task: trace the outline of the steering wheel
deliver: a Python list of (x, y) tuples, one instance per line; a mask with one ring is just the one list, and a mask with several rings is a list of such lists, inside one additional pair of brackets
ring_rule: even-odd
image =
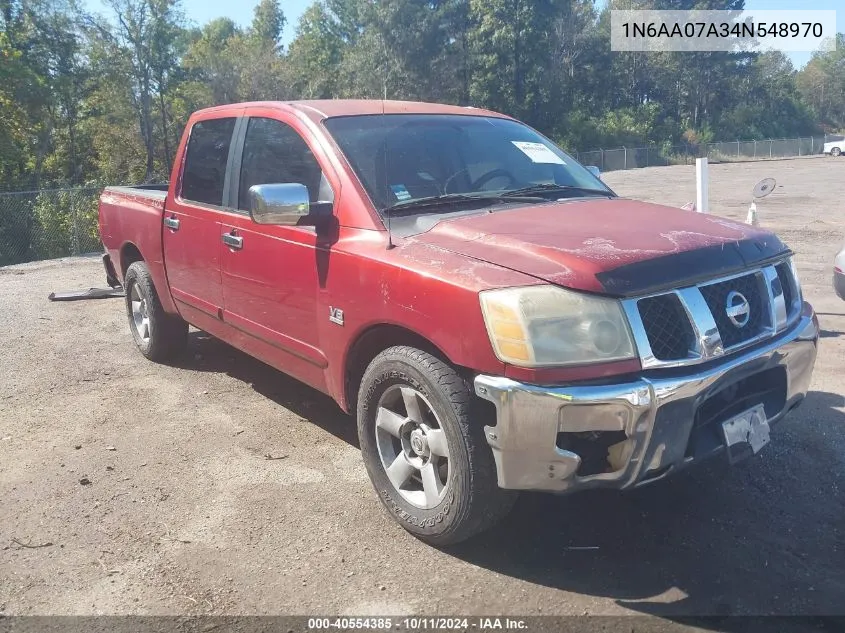
[(496, 168), (485, 173), (470, 184), (471, 191), (478, 191), (483, 185), (496, 178), (508, 178), (508, 186), (516, 185), (518, 182), (515, 176), (506, 170), (500, 168)]
[[(499, 168), (495, 168), (483, 174), (474, 181), (470, 183), (469, 192), (478, 191), (480, 187), (495, 178), (502, 177), (508, 179), (508, 186), (516, 185), (518, 181), (509, 171)], [(456, 177), (468, 171), (468, 168), (463, 168), (450, 176), (446, 181), (443, 189), (444, 193), (449, 193), (449, 187)]]

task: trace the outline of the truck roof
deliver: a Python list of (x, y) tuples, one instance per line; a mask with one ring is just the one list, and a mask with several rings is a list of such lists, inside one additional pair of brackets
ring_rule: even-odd
[(218, 113), (245, 108), (268, 108), (284, 110), (299, 110), (316, 121), (332, 117), (383, 114), (443, 114), (489, 116), (504, 118), (510, 118), (505, 115), (481, 108), (420, 102), (388, 100), (348, 99), (331, 100), (271, 101), (228, 104), (200, 110), (194, 114)]

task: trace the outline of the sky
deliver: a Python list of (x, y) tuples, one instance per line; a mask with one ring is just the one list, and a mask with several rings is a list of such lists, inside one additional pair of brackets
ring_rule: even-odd
[[(803, 9), (824, 10), (836, 10), (837, 32), (845, 32), (845, 0), (790, 0), (745, 0), (745, 9), (762, 10), (799, 10)], [(810, 60), (812, 53), (808, 52), (793, 52), (787, 54), (795, 67), (800, 69)]]
[[(235, 2), (228, 0), (182, 0), (182, 7), (188, 19), (200, 26), (217, 17), (229, 17), (242, 26), (248, 25), (252, 19), (254, 7), (258, 4), (258, 0), (242, 0)], [(806, 0), (746, 0), (745, 5), (746, 9), (764, 10), (797, 10), (811, 8), (817, 10), (837, 10), (837, 32), (845, 32), (845, 0), (811, 0), (809, 8)], [(287, 21), (281, 42), (286, 46), (293, 39), (299, 18), (313, 0), (281, 0), (280, 5), (286, 17)], [(788, 54), (796, 68), (801, 68), (810, 60), (811, 52), (796, 52)], [(89, 10), (96, 12), (105, 12), (101, 0), (85, 0)]]
[[(241, 26), (247, 26), (252, 20), (254, 8), (260, 0), (242, 0), (235, 2), (231, 0), (181, 0), (182, 8), (189, 21), (201, 26), (215, 18), (222, 17), (229, 17)], [(299, 18), (313, 0), (280, 0), (279, 3), (286, 18), (287, 22), (283, 35), (282, 44), (287, 45), (292, 41)], [(83, 0), (89, 11), (97, 13), (109, 14), (101, 0)]]

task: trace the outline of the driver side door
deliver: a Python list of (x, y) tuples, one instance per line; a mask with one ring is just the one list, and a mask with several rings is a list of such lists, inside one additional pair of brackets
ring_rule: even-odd
[(321, 247), (315, 227), (259, 225), (249, 217), (249, 187), (260, 184), (300, 183), (308, 187), (310, 200), (316, 204), (320, 197), (333, 198), (332, 191), (315, 156), (306, 142), (292, 126), (276, 118), (249, 116), (245, 119), (242, 149), (233, 164), (233, 199), (237, 201), (237, 213), (226, 216), (221, 227), (222, 254), (221, 259), (224, 318), (236, 331), (237, 344), (266, 362), (315, 387), (325, 389), (325, 369), (329, 363), (319, 341), (317, 322), (319, 301), (318, 251)]

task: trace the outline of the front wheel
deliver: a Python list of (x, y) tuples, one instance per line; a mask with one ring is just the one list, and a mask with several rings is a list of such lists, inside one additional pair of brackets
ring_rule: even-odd
[(126, 306), (130, 329), (134, 341), (140, 352), (148, 359), (157, 362), (163, 362), (171, 359), (185, 350), (187, 343), (188, 324), (179, 317), (165, 312), (161, 304), (147, 266), (144, 262), (135, 262), (129, 266), (125, 276), (124, 283)]
[(411, 533), (432, 544), (445, 545), (462, 541), (492, 526), (507, 514), (516, 499), (516, 492), (498, 489), (495, 462), (484, 436), (482, 420), (473, 419), (474, 397), (463, 380), (452, 367), (430, 354), (411, 347), (401, 346), (385, 350), (371, 362), (363, 377), (358, 398), (358, 431), (362, 453), (369, 476), (381, 500), (393, 518)]
[(841, 149), (838, 147), (833, 147), (831, 151), (831, 155), (835, 157), (839, 157), (841, 154)]

